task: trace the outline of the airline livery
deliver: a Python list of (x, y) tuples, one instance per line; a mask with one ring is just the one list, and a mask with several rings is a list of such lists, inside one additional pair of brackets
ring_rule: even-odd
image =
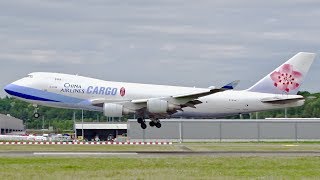
[[(105, 81), (82, 76), (54, 73), (36, 72), (29, 75), (6, 86), (4, 90), (9, 94), (15, 97), (33, 104), (61, 108), (90, 110), (103, 112), (105, 116), (112, 117), (121, 117), (128, 114), (134, 114), (138, 117), (137, 121), (141, 124), (141, 128), (146, 129), (145, 118), (151, 118), (149, 126), (161, 128), (160, 118), (180, 117), (201, 118), (213, 118), (226, 116), (288, 107), (294, 107), (304, 105), (304, 96), (296, 95), (315, 57), (315, 53), (300, 52), (270, 73), (251, 87), (245, 90), (237, 91), (232, 89), (239, 83), (236, 81), (232, 82), (220, 88), (211, 87), (207, 88), (201, 88), (169, 86)], [(35, 117), (40, 115), (36, 112)]]

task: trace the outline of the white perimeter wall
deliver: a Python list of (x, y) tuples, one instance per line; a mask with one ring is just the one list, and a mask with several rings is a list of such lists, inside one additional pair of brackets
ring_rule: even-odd
[(217, 141), (320, 141), (320, 119), (261, 119), (257, 120), (253, 119), (249, 120), (212, 119), (211, 119), (171, 119), (167, 120), (161, 120), (163, 126), (159, 129), (154, 127), (150, 127), (147, 120), (148, 129), (142, 130), (136, 120), (128, 120), (128, 137), (130, 141), (141, 141), (145, 140), (182, 142)]

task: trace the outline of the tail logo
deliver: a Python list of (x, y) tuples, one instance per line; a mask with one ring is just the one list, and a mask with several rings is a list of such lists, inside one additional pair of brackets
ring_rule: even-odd
[(296, 71), (294, 71), (293, 66), (289, 64), (285, 64), (281, 67), (280, 67), (279, 71), (274, 71), (270, 76), (274, 83), (274, 86), (283, 91), (289, 93), (290, 91), (295, 89), (299, 87), (302, 79), (302, 75), (300, 72)]

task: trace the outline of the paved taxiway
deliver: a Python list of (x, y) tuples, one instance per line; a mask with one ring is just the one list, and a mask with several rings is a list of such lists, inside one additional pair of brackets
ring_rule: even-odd
[(320, 151), (191, 151), (193, 152), (187, 151), (166, 151), (162, 152), (156, 151), (140, 151), (134, 152), (136, 151), (118, 152), (90, 152), (86, 151), (80, 152), (79, 151), (75, 152), (69, 152), (71, 151), (63, 152), (29, 152), (31, 151), (23, 152), (21, 151), (17, 152), (11, 151), (6, 152), (0, 152), (0, 157), (47, 157), (51, 156), (60, 157), (111, 157), (115, 156), (119, 157), (130, 157), (134, 156), (141, 157), (166, 157), (189, 156), (320, 156)]

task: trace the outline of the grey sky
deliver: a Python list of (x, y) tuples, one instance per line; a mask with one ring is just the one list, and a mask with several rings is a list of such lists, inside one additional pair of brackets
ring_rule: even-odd
[[(214, 85), (218, 86), (237, 79), (241, 80), (239, 89), (244, 89), (252, 85), (276, 67), (295, 54), (300, 51), (306, 51), (319, 53), (320, 46), (320, 1), (316, 0), (282, 1), (275, 0), (267, 1), (232, 0), (221, 1), (203, 0), (205, 1), (170, 0), (152, 1), (148, 0), (130, 1), (111, 1), (101, 0), (93, 1), (75, 0), (71, 1), (59, 0), (47, 0), (22, 1), (11, 0), (0, 2), (0, 73), (0, 85), (1, 89), (7, 84), (31, 72), (38, 71), (58, 72), (83, 75), (107, 80), (162, 84), (204, 87)], [(320, 79), (320, 64), (318, 56), (301, 89), (316, 92), (320, 91), (318, 83)], [(0, 95), (6, 94), (1, 90)]]

